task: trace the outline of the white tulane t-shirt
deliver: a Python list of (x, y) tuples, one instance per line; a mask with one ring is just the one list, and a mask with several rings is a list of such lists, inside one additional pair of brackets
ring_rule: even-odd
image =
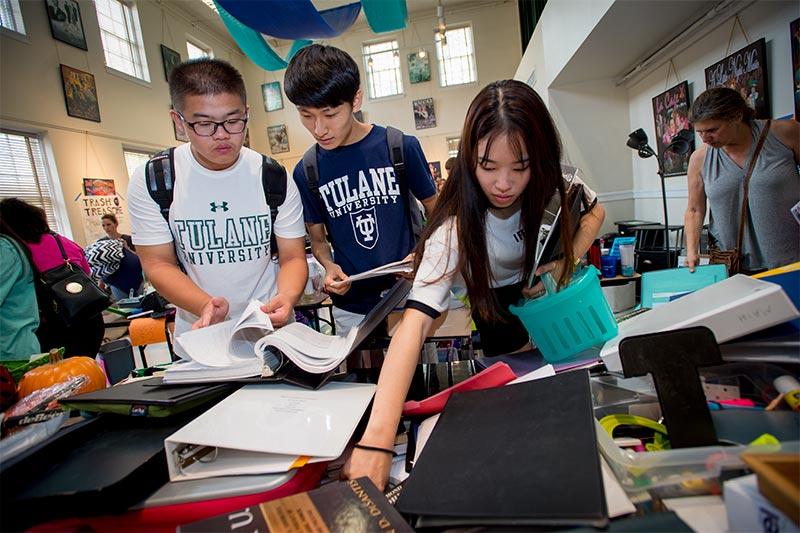
[[(465, 286), (461, 273), (456, 271), (460, 250), (454, 216), (437, 228), (426, 242), (423, 258), (418, 269), (407, 301), (420, 303), (431, 310), (440, 313), (447, 309), (450, 297), (450, 290), (453, 285)], [(492, 288), (504, 287), (522, 281), (524, 260), (524, 231), (521, 225), (521, 211), (516, 212), (508, 218), (502, 219), (488, 209), (486, 216), (486, 237), (488, 257), (492, 276), (490, 282)], [(564, 175), (567, 189), (572, 186), (583, 185), (583, 192), (588, 208), (592, 208), (596, 200), (596, 194), (582, 181), (579, 171), (573, 167), (564, 167)]]
[[(226, 298), (230, 305), (229, 316), (236, 317), (253, 298), (266, 303), (277, 291), (276, 278), (279, 265), (271, 259), (270, 241), (271, 231), (281, 238), (296, 238), (305, 236), (302, 205), (295, 182), (288, 177), (285, 202), (279, 207), (278, 215), (273, 229), (261, 179), (262, 154), (243, 147), (236, 164), (220, 172), (207, 169), (197, 162), (188, 143), (177, 148), (174, 153), (175, 185), (168, 226), (146, 187), (143, 165), (135, 170), (128, 188), (128, 199), (133, 241), (135, 245), (156, 245), (172, 243), (174, 238), (179, 259), (190, 279), (210, 295)], [(188, 330), (197, 317), (181, 308), (176, 316), (176, 334)]]

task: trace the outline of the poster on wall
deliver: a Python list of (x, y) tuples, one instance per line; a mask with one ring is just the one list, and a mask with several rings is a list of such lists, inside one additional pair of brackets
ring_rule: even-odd
[(47, 12), (51, 33), (53, 38), (84, 50), (87, 50), (87, 46), (81, 17), (79, 4), (74, 0), (45, 0), (45, 5)]
[(428, 162), (430, 173), (435, 183), (442, 178), (441, 165), (441, 161), (436, 161), (432, 162)]
[(270, 150), (272, 154), (284, 153), (290, 151), (287, 129), (285, 124), (270, 126), (267, 129)]
[(61, 64), (60, 67), (67, 114), (73, 117), (80, 118), (97, 122), (101, 122), (98, 99), (94, 76), (92, 74)]
[(790, 23), (790, 36), (792, 55), (792, 70), (794, 101), (794, 116), (795, 120), (800, 122), (800, 17)]
[(765, 119), (770, 118), (767, 63), (765, 39), (761, 38), (705, 69), (706, 89), (723, 86), (733, 89), (739, 92), (751, 108), (755, 110), (756, 118)]
[(265, 111), (269, 112), (282, 109), (284, 107), (280, 85), (280, 82), (274, 81), (275, 82), (266, 83), (261, 85), (263, 99), (264, 103)]
[(162, 44), (160, 45), (163, 67), (166, 81), (169, 81), (169, 75), (174, 67), (181, 63), (181, 57), (178, 52)]
[(436, 118), (434, 108), (434, 103), (433, 98), (426, 98), (413, 101), (413, 110), (416, 129), (424, 129), (436, 127)]
[(121, 196), (117, 194), (114, 179), (110, 178), (94, 178), (83, 178), (83, 189), (84, 193), (77, 198), (80, 208), (86, 242), (90, 243), (106, 236), (102, 226), (101, 217), (106, 214), (114, 214), (118, 220), (121, 227), (126, 225), (126, 209), (124, 201)]
[(408, 63), (410, 84), (413, 84), (423, 82), (430, 81), (431, 77), (431, 71), (429, 58), (427, 53), (416, 52), (414, 53), (408, 54)]
[(680, 155), (665, 149), (680, 130), (686, 129), (693, 132), (693, 128), (688, 119), (689, 105), (689, 91), (688, 82), (684, 81), (652, 99), (658, 156), (663, 162), (665, 177), (677, 176), (687, 174), (689, 157), (694, 150), (694, 135), (692, 139), (689, 152), (684, 155)]

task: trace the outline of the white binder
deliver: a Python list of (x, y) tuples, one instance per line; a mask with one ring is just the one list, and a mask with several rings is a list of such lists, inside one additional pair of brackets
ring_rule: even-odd
[(284, 384), (258, 384), (248, 385), (231, 395), (167, 438), (165, 442), (169, 474), (172, 481), (234, 475), (278, 473), (307, 462), (315, 462), (333, 459), (341, 455), (374, 394), (375, 385), (368, 384), (332, 382), (315, 391)]
[(609, 371), (622, 372), (619, 354), (619, 344), (622, 339), (631, 336), (697, 326), (707, 326), (714, 334), (717, 342), (721, 343), (792, 320), (800, 316), (798, 310), (779, 285), (739, 274), (718, 282), (620, 323), (618, 334), (604, 345), (600, 354)]

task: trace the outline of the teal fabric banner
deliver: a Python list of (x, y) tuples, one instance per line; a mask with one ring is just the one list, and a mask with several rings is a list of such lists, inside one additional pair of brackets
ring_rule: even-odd
[(361, 0), (361, 5), (367, 18), (368, 24), (373, 32), (378, 33), (393, 31), (406, 28), (408, 16), (407, 9), (406, 0)]

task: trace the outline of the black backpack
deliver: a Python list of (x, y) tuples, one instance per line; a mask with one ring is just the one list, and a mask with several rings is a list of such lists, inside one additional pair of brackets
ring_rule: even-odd
[[(387, 142), (392, 163), (405, 200), (410, 230), (416, 243), (421, 233), (423, 224), (423, 216), (415, 197), (408, 186), (405, 170), (403, 147), (403, 132), (391, 126), (387, 126)], [(302, 161), (309, 189), (318, 198), (321, 212), (325, 212), (325, 205), (319, 190), (319, 171), (315, 143), (304, 153)]]
[[(175, 179), (174, 154), (175, 148), (170, 148), (153, 156), (147, 163), (145, 167), (145, 177), (147, 188), (151, 197), (158, 205), (162, 215), (169, 226), (169, 218), (170, 208), (173, 200)], [(279, 208), (283, 203), (286, 197), (287, 179), (285, 168), (276, 161), (262, 154), (261, 179), (266, 201), (270, 211), (271, 225), (271, 230), (270, 248), (273, 258), (277, 258), (278, 252), (277, 243), (274, 228)]]

